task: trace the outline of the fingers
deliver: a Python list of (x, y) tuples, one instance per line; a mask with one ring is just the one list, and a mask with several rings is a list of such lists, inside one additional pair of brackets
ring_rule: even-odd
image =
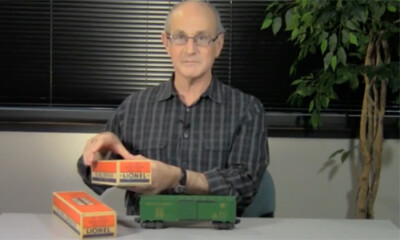
[(87, 166), (91, 166), (94, 162), (103, 158), (101, 152), (109, 151), (110, 149), (114, 153), (119, 155), (125, 159), (133, 159), (134, 157), (123, 145), (117, 136), (110, 132), (104, 132), (106, 133), (101, 133), (88, 140), (86, 144), (83, 152), (83, 156), (84, 164)]
[(140, 154), (137, 155), (131, 155), (133, 156), (129, 159), (136, 160), (145, 160), (143, 159), (151, 160), (147, 158)]
[(85, 146), (83, 153), (83, 159), (84, 165), (88, 166), (92, 165), (94, 161), (98, 160), (100, 154), (99, 153), (100, 147), (99, 142), (95, 137), (93, 138), (88, 140)]
[(92, 163), (94, 162), (94, 155), (93, 153), (88, 151), (84, 151), (83, 154), (83, 162), (85, 166), (89, 166), (93, 164)]
[(130, 153), (122, 144), (121, 142), (117, 143), (118, 144), (113, 145), (111, 150), (115, 153), (120, 155), (124, 159), (133, 159), (136, 157)]

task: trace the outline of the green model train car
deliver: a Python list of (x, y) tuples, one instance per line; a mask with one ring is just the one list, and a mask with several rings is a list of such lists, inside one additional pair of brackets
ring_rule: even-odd
[(143, 228), (163, 228), (165, 223), (204, 221), (211, 221), (215, 229), (230, 229), (234, 228), (235, 224), (239, 222), (236, 218), (236, 201), (235, 197), (229, 196), (215, 196), (193, 195), (143, 195), (140, 200), (140, 216), (137, 220)]

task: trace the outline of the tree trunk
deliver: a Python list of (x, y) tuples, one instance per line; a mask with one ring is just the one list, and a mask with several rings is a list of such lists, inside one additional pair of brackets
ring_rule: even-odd
[[(374, 97), (378, 100), (375, 106), (377, 117), (375, 136), (374, 138), (373, 153), (372, 160), (373, 158), (373, 175), (372, 179), (370, 197), (369, 196), (367, 218), (374, 218), (374, 205), (379, 185), (382, 159), (383, 139), (384, 141), (383, 131), (384, 123), (383, 123), (386, 107), (387, 84), (386, 79), (384, 81), (383, 78), (380, 82), (380, 90), (378, 95)], [(390, 51), (386, 40), (383, 40), (379, 43), (382, 47), (384, 55), (384, 63), (387, 64), (391, 62), (390, 55)], [(380, 52), (379, 50), (377, 57), (376, 65), (382, 64), (382, 61)]]
[[(360, 146), (363, 163), (361, 173), (359, 177), (359, 189), (357, 198), (358, 210), (358, 218), (374, 219), (374, 205), (379, 185), (382, 157), (382, 150), (384, 137), (383, 134), (383, 121), (385, 113), (387, 88), (387, 80), (381, 79), (371, 78), (366, 74), (364, 74), (364, 84), (365, 84), (360, 124)], [(390, 53), (387, 41), (379, 38), (372, 38), (368, 46), (365, 61), (365, 66), (369, 66), (373, 67), (382, 64), (381, 49), (383, 49), (384, 59), (385, 64), (390, 63)]]
[[(360, 137), (360, 148), (363, 162), (362, 163), (362, 170), (358, 180), (359, 181), (359, 185), (357, 201), (358, 207), (358, 218), (366, 218), (368, 210), (368, 200), (367, 202), (369, 191), (369, 179), (371, 168), (371, 155), (369, 149), (369, 143), (367, 133), (367, 129), (370, 122), (368, 120), (368, 116), (370, 113), (369, 109), (370, 107), (370, 97), (371, 81), (367, 75), (368, 74), (364, 74), (364, 92), (362, 105), (362, 109), (360, 119), (360, 127), (359, 131)], [(365, 66), (372, 66), (373, 62), (373, 54), (375, 46), (373, 39), (372, 38), (368, 46), (365, 61)]]

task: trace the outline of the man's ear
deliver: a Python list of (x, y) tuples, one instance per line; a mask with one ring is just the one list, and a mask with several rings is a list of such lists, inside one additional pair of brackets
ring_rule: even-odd
[(224, 34), (219, 34), (219, 35), (216, 41), (216, 47), (215, 58), (219, 57), (220, 54), (222, 50), (224, 43)]
[(162, 32), (161, 35), (161, 39), (164, 46), (168, 54), (170, 53), (169, 51), (170, 43), (167, 37), (166, 32)]

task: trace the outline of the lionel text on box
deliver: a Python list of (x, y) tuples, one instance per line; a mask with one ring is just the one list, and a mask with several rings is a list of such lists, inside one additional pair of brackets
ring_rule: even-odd
[(116, 214), (111, 208), (86, 193), (81, 191), (75, 192), (53, 192), (53, 205), (52, 207), (53, 215), (63, 223), (76, 234), (81, 238), (115, 237), (117, 233)]
[(146, 160), (103, 160), (95, 163), (91, 168), (91, 177), (92, 183), (99, 184), (117, 186), (138, 186), (147, 185), (151, 184), (151, 170), (150, 161)]

